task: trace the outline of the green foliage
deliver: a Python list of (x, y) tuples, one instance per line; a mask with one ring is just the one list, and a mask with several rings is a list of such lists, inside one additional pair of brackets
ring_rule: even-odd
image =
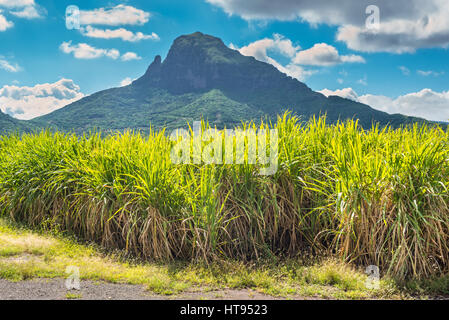
[(13, 132), (17, 131), (26, 132), (30, 132), (35, 129), (37, 129), (37, 127), (33, 124), (26, 121), (24, 121), (18, 120), (7, 115), (1, 112), (1, 109), (0, 112), (0, 134), (3, 133)]
[(287, 114), (278, 119), (274, 128), (279, 132), (279, 169), (274, 176), (259, 176), (259, 165), (173, 165), (169, 159), (173, 144), (163, 132), (151, 132), (146, 136), (130, 132), (102, 137), (98, 134), (82, 136), (44, 131), (38, 134), (12, 135), (0, 138), (0, 208), (14, 220), (37, 226), (43, 225), (69, 231), (110, 248), (119, 248), (147, 259), (167, 261), (172, 260), (208, 261), (225, 257), (245, 261), (262, 258), (293, 256), (307, 252), (314, 255), (326, 253), (363, 266), (378, 265), (383, 273), (400, 279), (415, 278), (447, 274), (449, 270), (448, 148), (448, 133), (437, 127), (419, 126), (397, 129), (373, 127), (370, 131), (359, 130), (357, 122), (352, 120), (329, 126), (324, 118), (314, 118), (305, 124)]

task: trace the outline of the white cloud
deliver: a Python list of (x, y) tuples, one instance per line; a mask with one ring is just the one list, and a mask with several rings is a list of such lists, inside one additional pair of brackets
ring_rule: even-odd
[[(325, 24), (338, 27), (337, 39), (346, 43), (350, 49), (365, 52), (387, 52), (398, 53), (413, 52), (417, 49), (438, 47), (447, 48), (449, 43), (449, 1), (445, 0), (379, 0), (375, 1), (367, 0), (326, 1), (320, 0), (280, 0), (276, 1), (268, 0), (206, 0), (207, 2), (220, 7), (230, 15), (235, 14), (249, 20), (273, 19), (278, 20), (302, 20), (312, 25)], [(366, 21), (368, 17), (366, 13), (366, 7), (374, 4), (380, 8), (380, 26), (379, 30), (366, 28)]]
[(122, 39), (124, 41), (135, 42), (143, 40), (160, 40), (159, 36), (154, 32), (148, 35), (141, 32), (134, 33), (131, 31), (121, 28), (112, 30), (110, 29), (105, 29), (105, 30), (92, 27), (91, 25), (86, 27), (82, 27), (80, 31), (85, 36), (95, 38), (111, 39), (116, 38)]
[(127, 5), (121, 4), (111, 8), (101, 8), (88, 11), (80, 10), (80, 21), (82, 25), (107, 25), (111, 26), (126, 25), (142, 25), (148, 22), (150, 17), (150, 13), (144, 11)]
[(129, 77), (127, 77), (121, 81), (120, 84), (121, 87), (124, 86), (130, 85), (131, 84), (133, 80)]
[(32, 6), (28, 6), (18, 11), (10, 11), (10, 15), (11, 14), (20, 18), (31, 19), (38, 18), (42, 17), (41, 16), (37, 10), (36, 7)]
[(4, 57), (0, 56), (0, 68), (9, 72), (16, 72), (21, 71), (21, 67), (16, 63), (11, 63), (7, 61)]
[(410, 71), (407, 67), (403, 66), (399, 66), (398, 68), (400, 69), (403, 74), (408, 76), (409, 74), (410, 76)]
[(243, 47), (239, 50), (242, 54), (248, 56), (252, 56), (259, 60), (263, 60), (267, 55), (267, 50), (274, 50), (280, 53), (285, 56), (292, 58), (300, 48), (299, 46), (294, 46), (291, 40), (285, 39), (282, 35), (274, 34), (273, 39), (267, 38), (253, 42), (247, 46)]
[(292, 59), (300, 48), (299, 46), (294, 46), (290, 39), (285, 39), (282, 35), (275, 34), (273, 39), (267, 38), (256, 41), (248, 45), (238, 49), (233, 45), (231, 43), (230, 47), (239, 51), (242, 55), (251, 56), (260, 61), (268, 63), (274, 66), (280, 71), (292, 77), (303, 81), (307, 76), (311, 74), (311, 71), (306, 71), (300, 66), (290, 63), (284, 66), (267, 54), (269, 50), (279, 53), (285, 57)]
[[(261, 39), (239, 49), (230, 43), (230, 48), (241, 51), (239, 52), (246, 56), (252, 56), (258, 60), (271, 64), (284, 73), (292, 77), (303, 81), (307, 77), (317, 72), (313, 70), (305, 70), (301, 65), (322, 66), (330, 66), (343, 63), (352, 63), (356, 62), (361, 63), (366, 62), (362, 57), (354, 55), (340, 55), (337, 50), (333, 47), (324, 43), (318, 44), (311, 48), (306, 50), (301, 50), (300, 46), (294, 45), (292, 41), (278, 34), (274, 34), (272, 38)], [(278, 53), (290, 61), (286, 64), (282, 64), (270, 56), (270, 53)]]
[(76, 45), (72, 45), (71, 41), (67, 42), (63, 42), (59, 47), (61, 51), (67, 54), (73, 54), (74, 57), (78, 59), (94, 59), (103, 57), (107, 57), (116, 60), (119, 58), (123, 61), (139, 60), (142, 58), (133, 52), (127, 52), (121, 56), (119, 50), (115, 49), (108, 49), (96, 48), (85, 43), (80, 43)]
[(103, 57), (105, 56), (115, 60), (115, 59), (119, 58), (120, 54), (119, 50), (113, 49), (99, 49), (91, 46), (85, 43), (81, 43), (77, 45), (72, 46), (71, 41), (67, 42), (63, 42), (60, 46), (61, 51), (67, 54), (73, 53), (74, 57), (78, 59), (93, 59)]
[(2, 12), (2, 10), (0, 10), (0, 32), (3, 31), (4, 31), (14, 26), (14, 23), (10, 21), (9, 21), (1, 14)]
[(34, 6), (35, 4), (34, 0), (0, 0), (0, 6), (6, 7), (9, 8), (17, 8), (29, 6)]
[(421, 117), (429, 120), (438, 121), (449, 121), (449, 91), (437, 92), (430, 89), (424, 89), (420, 91), (407, 94), (395, 98), (379, 95), (368, 94), (360, 96), (351, 88), (346, 88), (339, 90), (333, 91), (326, 89), (319, 91), (327, 96), (332, 95), (336, 95), (366, 104), (376, 109), (392, 114), (398, 113), (411, 116)]
[(37, 84), (33, 87), (3, 86), (0, 90), (0, 105), (3, 112), (19, 119), (26, 120), (52, 112), (64, 106), (82, 98), (84, 94), (80, 92), (80, 87), (73, 82), (73, 80), (67, 79), (62, 79), (54, 83)]
[(135, 53), (133, 52), (126, 52), (126, 53), (122, 55), (121, 59), (122, 61), (139, 60), (142, 58), (140, 57)]
[(391, 113), (400, 113), (408, 115), (416, 116), (425, 118), (429, 120), (440, 121), (449, 121), (449, 91), (443, 92), (436, 92), (430, 89), (424, 89), (418, 92), (406, 94), (395, 99), (383, 96), (367, 95), (362, 96), (358, 99), (364, 103), (371, 105), (375, 108)]
[(430, 70), (428, 71), (418, 70), (417, 72), (419, 75), (427, 77), (428, 76), (432, 76), (437, 77), (445, 74), (445, 72), (438, 72)]
[(383, 21), (380, 25), (379, 30), (373, 29), (368, 29), (364, 26), (344, 25), (339, 28), (337, 35), (337, 40), (345, 42), (350, 49), (366, 52), (378, 52), (382, 51), (400, 54), (405, 53), (412, 53), (421, 48), (431, 48), (436, 47), (447, 48), (449, 45), (449, 21), (447, 17), (449, 14), (449, 2), (442, 3), (438, 0), (433, 0), (434, 3), (439, 2), (439, 7), (437, 11), (425, 12), (426, 5), (420, 6), (422, 9), (421, 15), (416, 18), (394, 18), (390, 20)]
[[(45, 12), (45, 10), (37, 5), (34, 0), (0, 0), (0, 7), (4, 7), (8, 9), (9, 14), (13, 15), (20, 18), (31, 19), (40, 18), (42, 17), (41, 12)], [(1, 22), (0, 23), (0, 31), (1, 29)], [(0, 20), (1, 21), (1, 17)]]
[(358, 101), (358, 96), (356, 92), (351, 88), (343, 88), (345, 89), (341, 89), (333, 91), (328, 89), (324, 89), (320, 91), (317, 91), (328, 97), (329, 96), (337, 96), (355, 101)]
[(355, 55), (340, 55), (335, 47), (332, 46), (325, 43), (317, 43), (312, 48), (298, 52), (293, 60), (295, 64), (305, 65), (322, 66), (330, 66), (343, 63), (366, 63), (363, 57)]

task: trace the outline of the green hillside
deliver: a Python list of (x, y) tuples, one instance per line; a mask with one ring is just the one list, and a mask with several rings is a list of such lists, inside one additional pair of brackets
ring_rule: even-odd
[(32, 130), (37, 128), (35, 124), (27, 121), (18, 120), (7, 115), (1, 112), (1, 109), (0, 111), (0, 134), (5, 133), (17, 131), (26, 132), (31, 132)]
[(32, 120), (31, 124), (39, 128), (51, 126), (63, 131), (85, 132), (94, 129), (100, 129), (107, 132), (134, 129), (148, 133), (150, 126), (157, 129), (164, 127), (170, 129), (184, 126), (189, 122), (203, 118), (219, 127), (230, 126), (249, 120), (272, 119), (287, 110), (305, 120), (314, 115), (327, 114), (329, 124), (341, 119), (357, 118), (363, 127), (370, 127), (374, 121), (384, 125), (390, 124), (395, 127), (405, 124), (424, 120), (400, 115), (392, 115), (373, 109), (366, 105), (338, 97), (327, 97), (308, 88), (305, 84), (282, 73), (271, 65), (243, 55), (227, 47), (220, 39), (198, 32), (193, 34), (179, 37), (174, 42), (165, 60), (157, 55), (144, 75), (126, 87), (108, 89), (84, 98), (50, 114)]

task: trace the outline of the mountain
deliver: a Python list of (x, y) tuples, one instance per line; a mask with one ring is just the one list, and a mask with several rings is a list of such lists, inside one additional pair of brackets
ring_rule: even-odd
[(18, 131), (25, 132), (29, 132), (35, 129), (36, 129), (35, 125), (27, 121), (19, 120), (16, 119), (6, 114), (2, 113), (1, 109), (0, 111), (0, 134), (3, 133), (13, 132)]
[(321, 94), (313, 91), (303, 83), (282, 73), (271, 65), (243, 55), (229, 48), (218, 38), (197, 32), (179, 37), (173, 43), (165, 60), (157, 55), (144, 75), (127, 86), (105, 90), (84, 98), (52, 113), (35, 119), (31, 122), (39, 127), (52, 126), (65, 131), (83, 132), (94, 128), (110, 131), (122, 130), (127, 128), (148, 131), (150, 126), (161, 128), (165, 126), (170, 129), (184, 126), (189, 122), (203, 118), (219, 127), (236, 125), (244, 121), (265, 118), (273, 119), (279, 114), (289, 110), (306, 120), (313, 115), (326, 114), (330, 123), (340, 119), (359, 118), (361, 126), (368, 127), (374, 122), (378, 122), (382, 125), (390, 124), (396, 126), (422, 120), (401, 115), (391, 115), (353, 101), (333, 96), (328, 98)]

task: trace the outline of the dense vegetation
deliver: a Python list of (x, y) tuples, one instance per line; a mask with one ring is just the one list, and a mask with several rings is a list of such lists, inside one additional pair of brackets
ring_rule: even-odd
[(32, 134), (4, 136), (0, 138), (0, 209), (15, 220), (36, 226), (43, 224), (69, 231), (110, 248), (122, 248), (141, 257), (156, 260), (208, 260), (227, 258), (249, 260), (272, 256), (293, 256), (299, 254), (329, 254), (363, 266), (379, 265), (382, 273), (401, 279), (449, 273), (449, 179), (449, 134), (437, 127), (417, 126), (395, 130), (374, 128), (369, 131), (359, 130), (357, 122), (351, 121), (329, 126), (322, 117), (302, 126), (297, 118), (285, 116), (274, 125), (279, 134), (279, 170), (272, 176), (259, 176), (258, 165), (173, 165), (169, 154), (173, 144), (163, 132), (153, 133), (146, 137), (129, 132), (102, 138), (99, 133), (88, 137), (46, 132)]
[(10, 116), (5, 114), (0, 110), (0, 134), (4, 133), (17, 131), (26, 132), (30, 132), (33, 130), (35, 130), (39, 128), (34, 124), (26, 121), (18, 120)]

